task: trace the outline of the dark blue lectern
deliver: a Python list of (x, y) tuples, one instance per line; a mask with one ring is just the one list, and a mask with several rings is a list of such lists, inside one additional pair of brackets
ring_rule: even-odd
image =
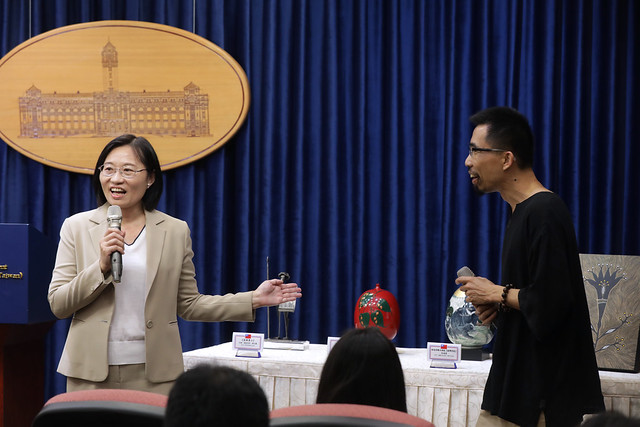
[(9, 426), (29, 426), (43, 404), (44, 396), (44, 338), (55, 319), (50, 310), (47, 299), (47, 292), (55, 259), (56, 246), (39, 231), (27, 224), (0, 224), (0, 425)]

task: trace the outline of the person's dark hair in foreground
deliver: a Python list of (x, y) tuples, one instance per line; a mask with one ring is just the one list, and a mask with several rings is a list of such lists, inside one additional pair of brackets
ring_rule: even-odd
[(640, 427), (640, 419), (627, 417), (618, 412), (612, 411), (601, 413), (591, 417), (581, 424), (581, 427)]
[(319, 383), (316, 403), (344, 403), (368, 405), (382, 407), (407, 412), (405, 386), (403, 373), (400, 361), (394, 345), (378, 328), (353, 329), (346, 332), (331, 350), (323, 367)]
[(185, 372), (179, 376), (169, 394), (165, 415), (165, 427), (231, 427), (262, 426), (267, 427), (269, 423), (269, 409), (266, 395), (258, 383), (250, 374), (230, 367), (218, 366), (199, 365)]

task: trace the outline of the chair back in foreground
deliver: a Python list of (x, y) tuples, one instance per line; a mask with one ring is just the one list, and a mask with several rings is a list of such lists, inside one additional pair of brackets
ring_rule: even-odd
[(382, 427), (409, 426), (420, 427), (434, 427), (432, 423), (421, 418), (396, 410), (373, 406), (354, 404), (325, 403), (319, 404), (303, 405), (277, 409), (270, 412), (270, 427), (306, 427), (357, 426)]
[(167, 396), (149, 392), (131, 390), (109, 389), (99, 389), (68, 392), (57, 395), (48, 400), (33, 421), (32, 427), (67, 426), (87, 426), (104, 427), (109, 426), (126, 427), (130, 426), (143, 427), (162, 427), (164, 420), (164, 414), (167, 400)]

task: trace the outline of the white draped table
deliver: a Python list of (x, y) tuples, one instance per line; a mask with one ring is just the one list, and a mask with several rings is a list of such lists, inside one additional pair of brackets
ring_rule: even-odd
[[(432, 422), (438, 427), (449, 426), (453, 427), (474, 426), (480, 410), (483, 389), (491, 364), (490, 360), (481, 362), (461, 361), (456, 369), (429, 368), (425, 348), (397, 348), (403, 368), (407, 393), (408, 412)], [(184, 353), (185, 370), (200, 364), (226, 365), (248, 372), (257, 379), (267, 395), (271, 409), (315, 403), (319, 378), (327, 354), (326, 345), (312, 344), (304, 351), (265, 349), (260, 358), (236, 357), (230, 342)], [(607, 409), (619, 411), (624, 414), (640, 418), (640, 374), (600, 371), (601, 383)]]

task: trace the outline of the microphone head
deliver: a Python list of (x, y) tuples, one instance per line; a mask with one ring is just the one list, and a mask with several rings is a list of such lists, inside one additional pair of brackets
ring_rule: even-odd
[(464, 266), (457, 271), (457, 275), (458, 277), (465, 276), (475, 276), (475, 275), (469, 267), (465, 266)]
[(108, 209), (107, 216), (107, 220), (109, 228), (115, 228), (120, 229), (122, 221), (122, 212), (120, 206), (115, 205), (111, 205)]
[(107, 212), (107, 216), (110, 220), (113, 219), (121, 219), (122, 217), (122, 212), (120, 206), (114, 205), (110, 205)]

